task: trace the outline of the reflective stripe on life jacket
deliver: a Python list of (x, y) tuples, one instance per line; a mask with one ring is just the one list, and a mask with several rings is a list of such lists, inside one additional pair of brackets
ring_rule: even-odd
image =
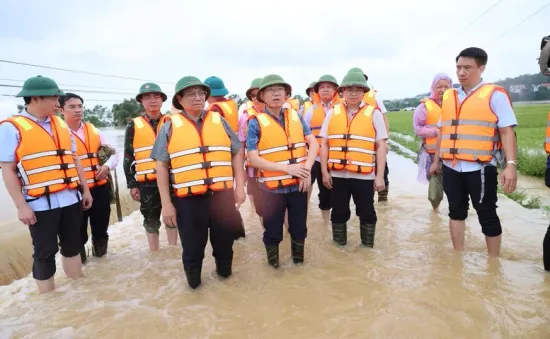
[(172, 129), (167, 148), (170, 158), (170, 165), (171, 181), (175, 194), (179, 197), (204, 194), (208, 191), (219, 191), (233, 188), (233, 177), (231, 147), (231, 141), (223, 126), (220, 113), (213, 111), (207, 111), (204, 116), (200, 132), (193, 121), (181, 114), (172, 116)]
[(101, 145), (99, 130), (92, 124), (88, 122), (84, 122), (82, 127), (84, 131), (84, 135), (85, 139), (83, 140), (78, 136), (76, 132), (72, 131), (77, 144), (77, 154), (81, 162), (88, 186), (90, 189), (97, 186), (101, 186), (107, 183), (107, 178), (99, 181), (96, 178), (97, 172), (101, 166), (99, 164), (98, 151)]
[[(285, 127), (283, 128), (271, 115), (262, 112), (250, 118), (257, 119), (260, 130), (260, 138), (258, 144), (258, 152), (259, 156), (268, 161), (283, 164), (300, 164), (305, 163), (307, 156), (306, 144), (301, 121), (297, 112), (292, 109), (284, 109), (284, 115)], [(294, 185), (299, 183), (298, 179), (284, 172), (258, 170), (257, 173), (258, 182), (265, 184), (268, 189), (274, 189)]]
[[(426, 124), (430, 127), (437, 128), (438, 123), (441, 115), (441, 106), (435, 101), (431, 99), (427, 98), (422, 101), (426, 107), (427, 115)], [(426, 137), (424, 142), (426, 146), (426, 149), (429, 154), (435, 154), (435, 150), (437, 141), (437, 136), (433, 137), (427, 138)]]
[(327, 135), (329, 151), (328, 160), (328, 167), (332, 170), (347, 170), (351, 172), (367, 174), (374, 172), (376, 165), (376, 132), (373, 122), (373, 114), (375, 107), (370, 105), (364, 105), (353, 117), (349, 123), (347, 108), (343, 105), (337, 105), (329, 122)]
[(496, 90), (508, 94), (502, 87), (486, 83), (468, 95), (460, 106), (456, 89), (450, 89), (445, 92), (443, 97), (441, 117), (442, 124), (441, 131), (442, 138), (441, 145), (441, 157), (446, 160), (459, 160), (484, 163), (490, 162), (497, 151), (501, 148), (499, 135), (497, 127), (498, 118), (491, 108), (490, 101), (492, 95)]
[[(319, 146), (318, 151), (319, 155), (322, 145), (322, 139), (319, 135), (325, 118), (326, 116), (324, 108), (321, 102), (313, 105), (313, 112), (310, 124), (310, 128), (317, 141)], [(334, 109), (335, 106), (342, 102), (342, 101), (338, 96), (337, 93), (332, 100), (330, 107), (330, 109)]]
[(229, 124), (235, 133), (239, 132), (238, 131), (238, 110), (237, 103), (232, 99), (228, 99), (224, 101), (220, 101), (210, 104), (207, 111), (212, 110), (214, 106), (218, 106), (222, 111), (222, 115)]
[(135, 177), (137, 182), (147, 182), (156, 180), (156, 161), (150, 158), (151, 152), (158, 133), (166, 121), (170, 120), (170, 116), (162, 115), (160, 118), (156, 131), (152, 127), (147, 118), (142, 116), (134, 118), (134, 138), (133, 143), (135, 171)]
[(20, 134), (20, 141), (16, 150), (17, 172), (21, 182), (22, 188), (29, 196), (37, 198), (68, 189), (76, 189), (79, 184), (78, 174), (74, 161), (72, 150), (71, 132), (66, 124), (60, 117), (50, 116), (52, 135), (31, 119), (23, 116), (15, 116), (3, 121), (12, 123), (18, 130)]

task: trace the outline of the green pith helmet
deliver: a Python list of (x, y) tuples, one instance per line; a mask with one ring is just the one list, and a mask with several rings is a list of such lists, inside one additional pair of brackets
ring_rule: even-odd
[(292, 93), (292, 89), (290, 85), (284, 81), (282, 77), (276, 74), (270, 74), (263, 78), (261, 82), (259, 90), (257, 94), (257, 100), (262, 103), (266, 103), (261, 99), (261, 94), (263, 90), (264, 90), (268, 87), (276, 85), (281, 85), (285, 87), (286, 88), (287, 96), (291, 97)]
[(226, 96), (229, 92), (227, 88), (226, 88), (222, 79), (218, 77), (214, 76), (208, 77), (210, 78), (205, 79), (204, 84), (210, 87), (211, 91), (211, 96), (217, 97), (221, 97)]
[(138, 94), (136, 97), (136, 101), (140, 102), (141, 104), (141, 98), (143, 94), (150, 93), (160, 93), (163, 99), (163, 102), (167, 100), (167, 95), (161, 90), (160, 86), (154, 83), (146, 83), (141, 86)]
[(175, 93), (172, 99), (172, 104), (176, 109), (183, 110), (183, 108), (176, 98), (177, 95), (181, 95), (181, 93), (184, 89), (195, 86), (201, 86), (206, 90), (207, 94), (205, 100), (210, 96), (210, 87), (201, 82), (197, 77), (191, 76), (187, 76), (180, 79), (177, 83), (175, 87)]
[(356, 72), (360, 73), (364, 76), (365, 80), (369, 81), (368, 80), (368, 76), (364, 73), (362, 69), (358, 67), (353, 67), (355, 68), (351, 68), (348, 72), (349, 73)]
[(50, 78), (39, 75), (38, 76), (27, 79), (24, 83), (20, 92), (15, 97), (28, 97), (43, 96), (47, 97), (60, 96), (64, 96), (65, 94), (58, 86), (54, 80)]
[(366, 92), (369, 88), (368, 84), (364, 77), (362, 73), (356, 72), (350, 72), (345, 75), (338, 89), (340, 91), (347, 87), (364, 87)]
[(324, 75), (320, 77), (320, 78), (314, 85), (314, 89), (316, 93), (318, 93), (319, 87), (321, 84), (322, 83), (330, 83), (334, 84), (337, 89), (339, 85), (335, 77), (331, 75)]
[(252, 99), (250, 96), (250, 92), (254, 89), (259, 89), (261, 85), (262, 79), (263, 78), (257, 78), (253, 80), (249, 88), (246, 92), (246, 96), (249, 100), (253, 100)]
[(315, 81), (313, 82), (311, 82), (309, 86), (306, 89), (306, 95), (309, 96), (309, 92), (312, 88), (313, 90), (316, 83)]

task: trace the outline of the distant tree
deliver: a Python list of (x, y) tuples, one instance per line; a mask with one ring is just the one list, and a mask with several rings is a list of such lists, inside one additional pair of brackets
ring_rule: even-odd
[(112, 109), (113, 123), (116, 126), (124, 126), (128, 123), (130, 119), (134, 118), (140, 115), (142, 108), (140, 104), (133, 98), (129, 99), (125, 99), (122, 103), (118, 104), (114, 104)]
[(535, 99), (533, 100), (550, 100), (550, 91), (547, 87), (541, 86), (540, 86), (536, 92), (534, 93)]
[(84, 109), (84, 115), (83, 120), (91, 123), (97, 127), (105, 127), (109, 125), (109, 121), (110, 113), (107, 107), (99, 105), (95, 105), (92, 109)]

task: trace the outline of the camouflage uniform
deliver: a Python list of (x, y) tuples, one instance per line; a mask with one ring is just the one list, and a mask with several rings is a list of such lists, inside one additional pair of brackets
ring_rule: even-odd
[[(124, 159), (123, 163), (128, 189), (139, 188), (140, 194), (140, 211), (144, 218), (143, 225), (148, 233), (159, 233), (159, 229), (161, 225), (160, 216), (161, 218), (161, 200), (156, 180), (146, 182), (138, 183), (135, 178), (134, 153), (133, 147), (134, 135), (134, 124), (133, 120), (130, 120), (126, 128), (124, 151)], [(157, 120), (149, 120), (154, 131), (156, 131), (160, 118)], [(170, 228), (177, 228), (175, 227), (167, 227)]]

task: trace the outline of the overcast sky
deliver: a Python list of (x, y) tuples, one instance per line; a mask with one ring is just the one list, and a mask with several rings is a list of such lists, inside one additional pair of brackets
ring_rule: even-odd
[[(435, 73), (447, 72), (456, 80), (454, 57), (464, 48), (474, 46), (484, 48), (490, 57), (484, 78), (490, 81), (538, 71), (537, 59), (541, 37), (550, 34), (550, 6), (504, 36), (499, 37), (546, 4), (549, 0), (470, 0), (454, 1), (420, 0), (411, 1), (385, 0), (355, 1), (297, 0), (259, 1), (245, 0), (203, 1), (124, 0), (72, 1), (0, 0), (0, 59), (42, 65), (158, 81), (163, 90), (171, 97), (175, 82), (185, 75), (194, 75), (202, 80), (211, 75), (222, 77), (231, 93), (244, 94), (252, 79), (276, 72), (293, 86), (293, 92), (302, 95), (307, 85), (324, 74), (333, 74), (340, 82), (349, 68), (359, 66), (369, 75), (370, 85), (377, 89), (383, 99), (397, 99), (426, 92)], [(84, 85), (102, 88), (93, 90), (130, 92), (135, 94), (81, 93), (89, 107), (99, 103), (111, 107), (114, 101), (134, 96), (142, 82), (0, 63), (0, 84), (22, 85), (5, 79), (22, 80), (39, 74), (53, 78), (65, 89), (84, 89)], [(13, 113), (22, 99), (0, 96), (0, 118)], [(0, 87), (0, 94), (16, 94), (19, 89)], [(495, 7), (473, 24), (468, 24), (497, 3)], [(169, 109), (168, 100), (163, 110)]]

